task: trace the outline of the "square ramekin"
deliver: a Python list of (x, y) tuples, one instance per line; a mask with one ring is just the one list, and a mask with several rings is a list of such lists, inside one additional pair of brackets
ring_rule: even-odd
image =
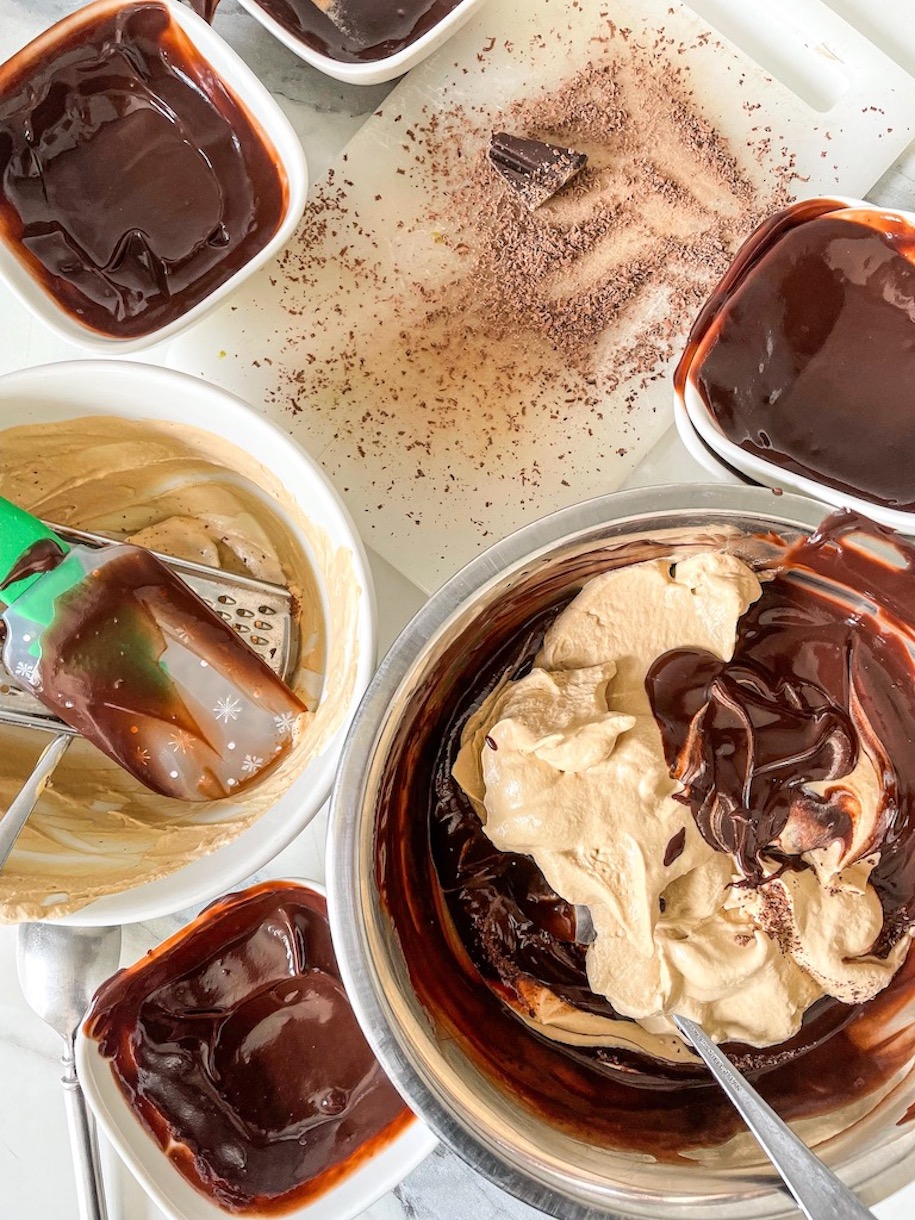
[[(76, 1043), (77, 1068), (86, 1099), (102, 1130), (129, 1170), (156, 1206), (172, 1220), (224, 1220), (239, 1214), (226, 1210), (196, 1190), (181, 1174), (136, 1117), (115, 1080), (109, 1061), (100, 1053), (99, 1046), (80, 1029)], [(437, 1139), (418, 1117), (403, 1130), (323, 1193), (309, 1202), (282, 1213), (286, 1220), (352, 1220), (404, 1180), (437, 1146)], [(289, 879), (326, 897), (325, 886), (311, 880)], [(256, 1220), (256, 1213), (244, 1213), (251, 1220)]]
[[(915, 512), (894, 509), (782, 467), (744, 450), (728, 438), (720, 428), (696, 382), (696, 351), (692, 336), (674, 378), (674, 420), (681, 438), (693, 457), (718, 478), (722, 478), (722, 470), (750, 482), (777, 489), (797, 492), (835, 507), (849, 509), (903, 534), (915, 536)], [(837, 209), (852, 209), (898, 217), (915, 227), (915, 213), (885, 207), (843, 196), (828, 196)], [(745, 273), (741, 250), (710, 299), (731, 288)], [(800, 201), (787, 209), (788, 214), (809, 202)]]
[(389, 81), (406, 73), (434, 52), (463, 25), (487, 0), (462, 0), (434, 26), (408, 46), (382, 59), (353, 63), (341, 61), (316, 51), (287, 29), (261, 7), (257, 0), (238, 0), (243, 8), (295, 54), (330, 77), (351, 84), (373, 85)]
[[(124, 355), (149, 348), (188, 328), (224, 301), (243, 281), (276, 255), (290, 239), (304, 210), (308, 184), (306, 161), (301, 142), (276, 101), (244, 62), (210, 26), (187, 7), (172, 0), (159, 0), (196, 49), (249, 115), (254, 126), (273, 147), (287, 180), (288, 194), (286, 210), (274, 237), (238, 271), (182, 316), (141, 337), (121, 338), (104, 335), (80, 323), (61, 307), (5, 242), (0, 238), (0, 278), (39, 320), (67, 341), (97, 354)], [(50, 27), (6, 61), (11, 64), (21, 56), (30, 59), (52, 48), (63, 37), (93, 18), (128, 7), (132, 0), (95, 0)]]

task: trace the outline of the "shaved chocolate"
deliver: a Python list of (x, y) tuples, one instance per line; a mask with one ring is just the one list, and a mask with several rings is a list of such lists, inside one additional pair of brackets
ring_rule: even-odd
[(534, 139), (515, 136), (503, 132), (493, 134), (489, 154), (491, 163), (530, 211), (535, 210), (563, 189), (587, 164), (587, 155), (573, 150)]

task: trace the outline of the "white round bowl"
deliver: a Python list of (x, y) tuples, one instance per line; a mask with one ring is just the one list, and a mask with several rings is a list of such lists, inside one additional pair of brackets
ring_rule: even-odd
[[(110, 1143), (154, 1203), (171, 1220), (222, 1220), (237, 1213), (228, 1212), (193, 1188), (168, 1159), (131, 1110), (112, 1073), (110, 1061), (101, 1054), (98, 1043), (80, 1031), (76, 1043), (77, 1070), (88, 1104)], [(285, 1220), (352, 1220), (395, 1187), (433, 1151), (438, 1141), (426, 1125), (417, 1117), (403, 1131), (362, 1162), (328, 1191), (306, 1204), (284, 1213)], [(315, 881), (289, 878), (326, 897), (325, 887)]]
[[(180, 317), (142, 337), (122, 338), (101, 334), (81, 324), (64, 309), (2, 240), (0, 240), (0, 278), (35, 316), (63, 339), (98, 354), (125, 355), (144, 350), (185, 330), (224, 301), (242, 282), (277, 254), (288, 243), (304, 211), (308, 185), (307, 167), (301, 142), (275, 99), (239, 56), (202, 18), (175, 0), (160, 0), (203, 58), (241, 104), (272, 145), (287, 178), (288, 196), (285, 212), (274, 237), (241, 268)], [(44, 53), (88, 20), (126, 6), (129, 0), (97, 0), (51, 26), (18, 53)]]
[(330, 77), (351, 84), (373, 85), (389, 81), (403, 75), (433, 53), (479, 9), (486, 0), (459, 0), (454, 9), (429, 30), (403, 49), (381, 59), (352, 63), (335, 59), (312, 48), (274, 18), (255, 0), (238, 0), (241, 4), (257, 21), (295, 54)]
[[(329, 794), (348, 725), (375, 668), (376, 648), (374, 591), (366, 558), (353, 522), (325, 473), (299, 446), (237, 398), (197, 378), (163, 368), (124, 361), (97, 360), (56, 363), (0, 377), (0, 420), (5, 427), (93, 415), (119, 415), (127, 418), (178, 421), (210, 432), (238, 446), (273, 474), (307, 519), (322, 530), (333, 547), (348, 550), (359, 591), (353, 636), (344, 642), (347, 659), (354, 669), (353, 689), (339, 726), (316, 758), (294, 779), (279, 800), (233, 841), (161, 878), (100, 898), (65, 918), (64, 923), (91, 926), (150, 920), (206, 901), (248, 877), (284, 849), (318, 812)], [(323, 596), (320, 564), (313, 566)], [(334, 622), (325, 622), (329, 639), (335, 628)], [(306, 539), (299, 536), (304, 549), (310, 551)]]

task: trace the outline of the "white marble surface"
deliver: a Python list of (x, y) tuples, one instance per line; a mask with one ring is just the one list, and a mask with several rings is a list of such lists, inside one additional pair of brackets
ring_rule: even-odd
[[(15, 930), (3, 927), (0, 936), (0, 1220), (76, 1220), (77, 1215), (56, 1060), (59, 1053), (56, 1037), (28, 1010), (15, 982)], [(231, 0), (226, 0), (215, 25), (274, 92), (301, 137), (307, 153), (312, 180), (318, 179), (370, 110), (385, 96), (388, 86), (361, 89), (334, 83), (303, 63), (273, 39)], [(395, 1191), (365, 1212), (362, 1220), (465, 1220), (472, 1215), (502, 1220), (531, 1220), (541, 1214), (496, 1190), (441, 1147)], [(34, 325), (14, 300), (0, 288), (0, 372), (78, 354)], [(838, 10), (857, 15), (869, 32), (895, 47), (901, 62), (915, 71), (915, 38), (904, 31), (915, 29), (915, 0), (833, 0)], [(79, 6), (75, 0), (0, 0), (0, 61), (57, 18)], [(373, 560), (379, 598), (383, 647), (421, 603), (422, 595), (383, 561)], [(160, 1216), (110, 1151), (105, 1148), (105, 1169), (112, 1220), (160, 1220)], [(323, 877), (324, 813), (262, 875)], [(631, 481), (636, 484), (704, 479), (672, 434), (666, 438)], [(877, 187), (872, 197), (899, 206), (915, 205), (915, 156), (909, 154)], [(150, 924), (126, 928), (122, 961), (132, 961), (182, 923), (189, 912)], [(915, 1213), (914, 1185), (874, 1208), (879, 1220), (909, 1220)]]

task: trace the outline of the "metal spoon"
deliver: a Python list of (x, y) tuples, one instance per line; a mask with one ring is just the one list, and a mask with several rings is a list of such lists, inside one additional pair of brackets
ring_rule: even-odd
[(0, 816), (0, 869), (4, 865), (12, 850), (19, 835), (58, 763), (68, 748), (72, 739), (69, 734), (61, 734), (53, 738), (43, 751), (30, 776), (5, 813)]
[(839, 1179), (793, 1132), (734, 1068), (698, 1024), (675, 1013), (672, 1018), (680, 1032), (696, 1050), (739, 1113), (785, 1183), (804, 1215), (813, 1220), (872, 1220), (874, 1216)]
[(19, 926), (17, 941), (17, 968), (21, 987), (30, 1008), (64, 1039), (62, 1080), (74, 1167), (80, 1220), (107, 1220), (94, 1126), (87, 1109), (75, 1067), (74, 1044), (75, 1036), (96, 988), (118, 969), (121, 943), (121, 928), (83, 928), (47, 923), (25, 923)]

